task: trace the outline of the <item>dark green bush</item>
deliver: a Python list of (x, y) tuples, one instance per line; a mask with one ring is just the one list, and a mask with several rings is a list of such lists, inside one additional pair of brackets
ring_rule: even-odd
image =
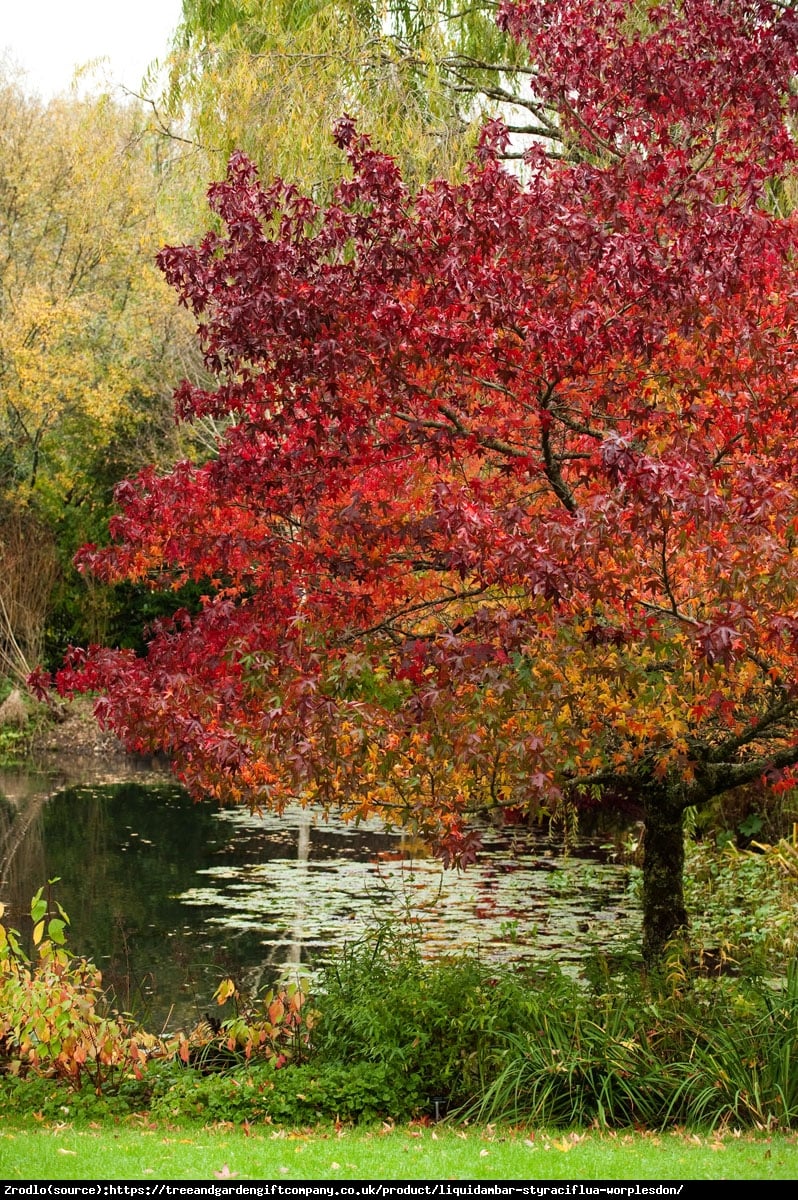
[(129, 1078), (119, 1081), (113, 1090), (106, 1089), (99, 1096), (93, 1087), (87, 1086), (77, 1089), (66, 1080), (33, 1074), (24, 1077), (10, 1076), (0, 1077), (0, 1112), (27, 1115), (36, 1114), (44, 1119), (62, 1121), (82, 1121), (99, 1120), (110, 1117), (121, 1117), (146, 1110), (149, 1105), (154, 1076), (148, 1072), (141, 1080)]
[(386, 1066), (393, 1076), (415, 1081), (421, 1094), (445, 1096), (451, 1106), (457, 1106), (480, 1092), (494, 1071), (494, 1057), (505, 1036), (518, 1028), (535, 1027), (541, 1007), (558, 1004), (558, 992), (570, 993), (576, 985), (553, 967), (522, 971), (485, 964), (475, 954), (425, 961), (414, 939), (403, 938), (390, 929), (383, 929), (342, 952), (324, 973), (317, 1003), (321, 1016), (314, 1034), (315, 1056), (321, 1062), (364, 1062)]
[(328, 1062), (274, 1069), (264, 1065), (220, 1075), (206, 1075), (189, 1068), (162, 1075), (154, 1093), (150, 1110), (153, 1117), (165, 1119), (191, 1118), (206, 1121), (265, 1121), (292, 1126), (302, 1126), (339, 1119), (346, 1122), (370, 1122), (379, 1118), (408, 1119), (423, 1106), (426, 1098), (413, 1077), (394, 1076), (384, 1064), (357, 1062), (349, 1064)]

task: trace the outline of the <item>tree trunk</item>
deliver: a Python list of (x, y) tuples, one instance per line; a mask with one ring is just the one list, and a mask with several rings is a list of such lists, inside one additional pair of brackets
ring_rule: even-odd
[(645, 824), (643, 872), (643, 916), (642, 949), (645, 963), (649, 966), (655, 965), (661, 958), (669, 940), (687, 928), (687, 914), (684, 901), (684, 814), (682, 804), (670, 797), (667, 788), (652, 788), (643, 795)]

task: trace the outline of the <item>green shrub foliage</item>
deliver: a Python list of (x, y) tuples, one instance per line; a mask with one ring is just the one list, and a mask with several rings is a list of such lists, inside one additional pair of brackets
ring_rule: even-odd
[(304, 1126), (321, 1122), (370, 1122), (380, 1118), (405, 1119), (414, 1115), (423, 1105), (425, 1099), (412, 1078), (395, 1076), (385, 1064), (364, 1062), (345, 1063), (315, 1062), (276, 1070), (262, 1063), (233, 1073), (217, 1075), (190, 1070), (162, 1074), (156, 1087), (150, 1110), (153, 1117), (169, 1120), (192, 1118), (205, 1121), (266, 1122), (290, 1126)]

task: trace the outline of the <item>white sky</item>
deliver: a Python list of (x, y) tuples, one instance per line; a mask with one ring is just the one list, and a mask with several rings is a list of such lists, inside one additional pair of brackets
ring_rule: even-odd
[(23, 70), (26, 89), (48, 99), (69, 87), (76, 67), (103, 56), (110, 60), (99, 68), (99, 79), (138, 90), (142, 77), (152, 60), (164, 56), (172, 32), (180, 20), (181, 0), (21, 0), (0, 0), (0, 55), (7, 53), (12, 63)]

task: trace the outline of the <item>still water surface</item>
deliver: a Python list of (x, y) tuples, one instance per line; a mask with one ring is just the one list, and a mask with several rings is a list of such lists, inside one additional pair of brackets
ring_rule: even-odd
[(167, 777), (153, 776), (59, 787), (21, 774), (0, 774), (0, 898), (9, 906), (11, 923), (23, 928), (31, 894), (51, 877), (60, 876), (54, 893), (71, 917), (71, 946), (98, 962), (122, 1006), (134, 1010), (153, 1026), (186, 1024), (208, 1009), (217, 982), (230, 972), (248, 991), (282, 976), (313, 975), (330, 950), (355, 940), (380, 921), (402, 922), (411, 914), (429, 953), (475, 948), (488, 960), (503, 961), (553, 955), (577, 971), (590, 945), (617, 946), (635, 935), (639, 918), (627, 895), (627, 870), (610, 860), (601, 838), (582, 838), (565, 853), (561, 840), (544, 830), (483, 828), (484, 850), (477, 864), (464, 872), (444, 871), (414, 839), (372, 821), (353, 827), (298, 807), (279, 818), (195, 803)]

